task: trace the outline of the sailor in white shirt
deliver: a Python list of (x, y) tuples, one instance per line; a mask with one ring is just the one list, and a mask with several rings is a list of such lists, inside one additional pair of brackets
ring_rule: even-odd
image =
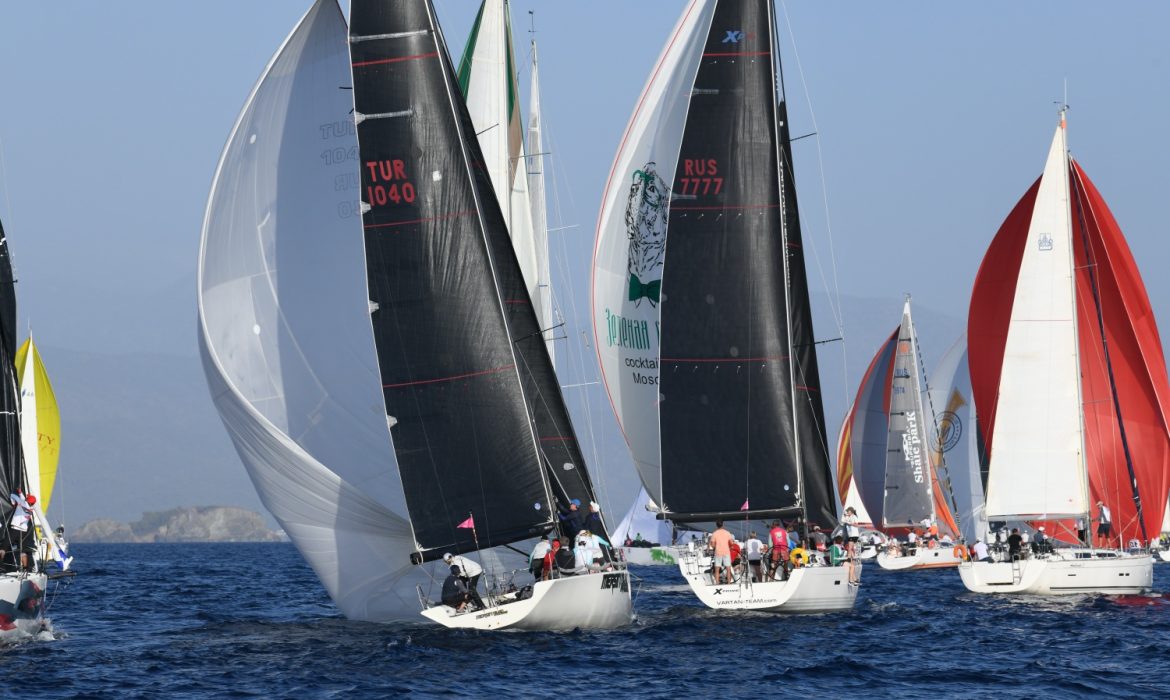
[(462, 556), (454, 556), (450, 553), (445, 553), (443, 559), (448, 566), (458, 566), (462, 572), (462, 576), (467, 580), (467, 586), (473, 602), (482, 610), (485, 606), (479, 595), (477, 589), (478, 580), (482, 574), (482, 567), (472, 560)]
[(751, 572), (753, 582), (757, 582), (762, 581), (762, 573), (761, 564), (763, 556), (763, 542), (757, 538), (757, 533), (752, 531), (749, 538), (744, 544), (744, 548)]
[(991, 561), (987, 546), (981, 539), (978, 538), (974, 546), (975, 556), (975, 561), (987, 562)]

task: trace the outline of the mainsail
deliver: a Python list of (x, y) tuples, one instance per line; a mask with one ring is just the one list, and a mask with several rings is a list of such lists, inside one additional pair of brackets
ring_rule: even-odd
[(1037, 519), (1085, 516), (1099, 499), (1112, 508), (1115, 533), (1124, 541), (1160, 529), (1170, 478), (1170, 393), (1162, 348), (1150, 303), (1132, 254), (1105, 203), (1078, 163), (1068, 157), (1063, 118), (1052, 143), (1044, 173), (1013, 209), (991, 243), (976, 278), (968, 320), (969, 358), (973, 391), (990, 460), (987, 488), (987, 518), (1021, 516)]
[(603, 199), (594, 261), (593, 314), (599, 357), (612, 402), (645, 487), (675, 522), (804, 513), (810, 524), (835, 525), (836, 515), (794, 185), (786, 107), (779, 86), (772, 3), (698, 0), (687, 6), (636, 108), (617, 155)]
[(16, 316), (15, 282), (7, 239), (0, 223), (0, 524), (6, 524), (12, 507), (7, 494), (26, 490), (19, 420), (19, 391), (14, 367)]
[[(386, 410), (417, 547), (416, 560), (430, 560), (448, 551), (463, 551), (512, 542), (549, 530), (556, 521), (556, 504), (566, 508), (569, 500), (593, 501), (592, 489), (512, 241), (488, 174), (476, 164), (485, 162), (430, 2), (353, 2), (351, 18), (351, 45), (355, 110), (359, 138), (369, 301)], [(469, 515), (475, 516), (476, 529), (457, 527)]]

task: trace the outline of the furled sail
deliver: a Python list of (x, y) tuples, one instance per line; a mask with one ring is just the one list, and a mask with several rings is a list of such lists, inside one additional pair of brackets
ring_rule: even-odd
[[(529, 160), (521, 118), (519, 92), (508, 0), (484, 0), (479, 9), (458, 68), (459, 85), (474, 127), (495, 194), (501, 209), (538, 319), (552, 355), (552, 311), (549, 290), (547, 228), (544, 218), (542, 188), (539, 213), (530, 196)], [(539, 130), (535, 136), (539, 146)]]
[(47, 513), (56, 479), (60, 450), (61, 426), (59, 409), (48, 374), (38, 350), (30, 337), (18, 350), (15, 363), (17, 375), (20, 379), (22, 400), (22, 418), (21, 423), (23, 451), (26, 459), (26, 468), (31, 472), (31, 465), (35, 459), (39, 488), (32, 491), (37, 495), (42, 512)]
[[(1099, 499), (1112, 509), (1115, 528), (1123, 541), (1142, 535), (1135, 502), (1140, 497), (1145, 531), (1156, 534), (1161, 524), (1170, 477), (1170, 394), (1161, 343), (1144, 285), (1121, 232), (1099, 193), (1076, 162), (1067, 157), (1063, 119), (1042, 175), (1011, 212), (990, 245), (975, 282), (968, 322), (972, 387), (988, 454), (987, 518), (1018, 515), (1041, 519), (1085, 515)], [(1121, 440), (1123, 427), (1133, 459), (1129, 465)], [(1113, 362), (1105, 363), (1105, 339)], [(1101, 318), (1108, 337), (1101, 338)]]
[[(464, 551), (512, 542), (549, 530), (556, 522), (556, 505), (566, 506), (569, 499), (593, 500), (593, 493), (512, 242), (488, 173), (477, 165), (484, 160), (431, 4), (422, 0), (389, 3), (354, 1), (351, 14), (351, 44), (355, 113), (358, 129), (370, 309), (386, 411), (417, 548), (415, 560), (431, 560), (448, 551)], [(472, 515), (476, 528), (458, 527)]]
[(275, 54), (248, 99), (227, 142), (215, 174), (204, 221), (197, 286), (202, 360), (214, 403), (266, 508), (275, 516), (346, 617), (369, 620), (407, 619), (418, 615), (416, 584), (427, 579), (408, 559), (415, 547), (380, 395), (377, 358), (370, 327), (358, 196), (357, 149), (349, 88), (351, 84), (346, 24), (336, 0), (318, 0)]
[(793, 178), (785, 102), (777, 100), (778, 74), (772, 3), (703, 0), (688, 4), (640, 99), (620, 147), (603, 198), (595, 252), (593, 310), (599, 357), (610, 396), (644, 484), (676, 523), (735, 515), (752, 516), (804, 512), (810, 524), (835, 525), (837, 508), (831, 478)]

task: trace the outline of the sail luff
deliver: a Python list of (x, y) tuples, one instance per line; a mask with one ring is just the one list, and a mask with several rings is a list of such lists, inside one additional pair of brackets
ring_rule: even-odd
[(42, 490), (38, 444), (38, 421), (36, 385), (34, 362), (25, 362), (23, 369), (19, 374), (21, 402), (20, 410), (21, 443), (24, 460), (25, 482), (27, 486), (27, 493), (35, 495), (38, 501), (37, 506), (43, 510), (45, 498)]

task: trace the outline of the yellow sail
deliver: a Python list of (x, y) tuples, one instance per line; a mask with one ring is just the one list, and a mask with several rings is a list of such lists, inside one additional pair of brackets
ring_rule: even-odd
[(30, 337), (18, 350), (15, 362), (18, 377), (24, 377), (24, 370), (30, 355), (32, 359), (32, 387), (21, 386), (22, 394), (26, 394), (30, 388), (35, 392), (38, 455), (41, 492), (38, 496), (42, 512), (47, 512), (52, 494), (57, 471), (60, 449), (60, 417), (54, 393), (46, 371), (39, 355)]

